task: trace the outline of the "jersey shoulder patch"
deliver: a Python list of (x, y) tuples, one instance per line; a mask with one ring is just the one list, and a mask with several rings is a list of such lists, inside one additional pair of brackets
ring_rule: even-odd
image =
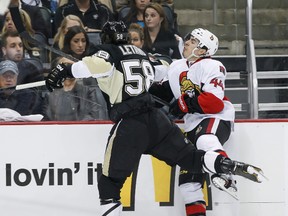
[(110, 58), (110, 54), (106, 51), (102, 50), (100, 50), (96, 52), (93, 56), (94, 56), (107, 60)]

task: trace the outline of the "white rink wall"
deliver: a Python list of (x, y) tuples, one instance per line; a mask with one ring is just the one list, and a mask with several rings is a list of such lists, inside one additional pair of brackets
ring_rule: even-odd
[[(97, 187), (97, 174), (99, 174), (108, 135), (112, 125), (108, 123), (100, 124), (94, 122), (82, 124), (47, 124), (43, 123), (29, 124), (0, 124), (1, 143), (0, 158), (0, 215), (11, 216), (19, 215), (24, 216), (93, 216), (100, 215), (100, 210)], [(288, 121), (264, 121), (236, 122), (235, 130), (225, 146), (230, 157), (236, 160), (247, 162), (262, 168), (269, 180), (260, 184), (249, 181), (240, 177), (236, 177), (239, 193), (239, 201), (216, 189), (212, 186), (208, 188), (209, 210), (207, 216), (253, 216), (257, 215), (266, 216), (283, 216), (288, 215), (288, 146)], [(175, 180), (167, 181), (166, 177), (156, 177), (152, 167), (162, 169), (162, 165), (154, 165), (150, 156), (143, 156), (140, 163), (135, 184), (135, 190), (125, 187), (122, 192), (124, 197), (123, 202), (126, 206), (123, 216), (142, 216), (146, 215), (185, 216), (182, 198), (179, 193), (177, 175), (180, 168), (176, 168)], [(168, 183), (174, 191), (172, 197), (164, 197), (169, 193), (169, 187), (159, 188)], [(160, 205), (158, 201), (166, 203)], [(159, 180), (155, 185), (155, 179)]]

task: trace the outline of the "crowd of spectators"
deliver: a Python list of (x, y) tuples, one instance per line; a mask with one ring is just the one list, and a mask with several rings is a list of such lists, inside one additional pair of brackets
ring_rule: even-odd
[[(129, 29), (130, 43), (141, 48), (148, 53), (166, 55), (174, 59), (181, 58), (175, 34), (177, 33), (176, 17), (173, 8), (173, 0), (11, 0), (10, 7), (19, 7), (22, 20), (27, 32), (33, 37), (50, 46), (78, 59), (93, 54), (93, 47), (101, 42), (93, 39), (101, 36), (101, 30), (106, 21), (123, 20)], [(85, 120), (108, 119), (108, 114), (104, 98), (99, 89), (96, 79), (91, 78), (82, 80), (74, 79), (66, 80), (63, 84), (64, 88), (49, 94), (45, 87), (32, 88), (28, 91), (35, 94), (35, 106), (30, 112), (22, 111), (8, 103), (1, 103), (0, 108), (8, 108), (16, 110), (21, 114), (43, 114), (43, 120), (53, 120), (57, 121), (68, 120)], [(52, 64), (59, 62), (71, 61), (44, 49), (45, 57), (42, 48), (28, 41), (18, 33), (8, 9), (0, 19), (0, 26), (1, 30), (0, 41), (1, 46), (0, 55), (0, 63), (8, 61), (13, 62), (17, 67), (17, 72), (14, 72), (14, 85), (43, 81)], [(11, 91), (16, 95), (21, 95), (22, 91)], [(1, 73), (0, 78), (4, 79)]]

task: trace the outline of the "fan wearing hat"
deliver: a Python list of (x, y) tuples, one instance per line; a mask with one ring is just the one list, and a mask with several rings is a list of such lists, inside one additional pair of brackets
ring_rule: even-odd
[(15, 62), (9, 60), (5, 60), (5, 61), (0, 62), (0, 87), (3, 88), (14, 86), (16, 86), (17, 82), (18, 73), (19, 73), (17, 66)]
[(34, 89), (25, 89), (16, 91), (12, 88), (4, 89), (8, 87), (12, 87), (17, 85), (17, 78), (19, 73), (18, 68), (16, 63), (10, 60), (5, 60), (0, 62), (0, 108), (9, 108), (16, 111), (22, 115), (38, 114), (36, 113), (40, 110), (38, 106), (40, 106), (39, 100), (36, 93)]

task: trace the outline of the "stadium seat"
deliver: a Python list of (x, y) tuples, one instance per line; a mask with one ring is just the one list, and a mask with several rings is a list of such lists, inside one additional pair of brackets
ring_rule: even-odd
[[(41, 44), (48, 44), (48, 40), (45, 35), (40, 32), (35, 32), (34, 37), (37, 41), (41, 42)], [(39, 47), (40, 51), (40, 60), (44, 63), (45, 63), (49, 62), (48, 51), (46, 49)]]

